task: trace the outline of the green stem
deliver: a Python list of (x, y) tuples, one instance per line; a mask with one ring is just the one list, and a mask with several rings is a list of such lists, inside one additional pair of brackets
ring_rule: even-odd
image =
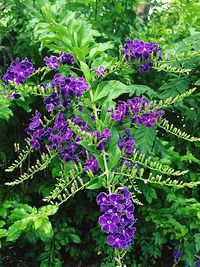
[(109, 194), (113, 193), (111, 192), (111, 188), (109, 178), (109, 171), (106, 158), (106, 152), (103, 150), (102, 152), (103, 156), (105, 171), (105, 172), (107, 179), (107, 183)]

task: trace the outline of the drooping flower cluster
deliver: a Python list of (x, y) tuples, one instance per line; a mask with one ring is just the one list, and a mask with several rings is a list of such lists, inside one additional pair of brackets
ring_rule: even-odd
[(125, 187), (117, 192), (119, 193), (109, 195), (105, 193), (100, 193), (97, 197), (97, 204), (100, 205), (100, 210), (105, 214), (99, 217), (99, 224), (101, 225), (101, 229), (110, 234), (107, 236), (107, 244), (114, 248), (121, 249), (127, 249), (132, 243), (134, 239), (134, 233), (136, 229), (133, 225), (134, 225), (136, 220), (133, 215), (134, 210), (134, 206), (131, 199), (131, 195), (129, 192), (127, 187)]
[(162, 60), (162, 51), (159, 45), (153, 42), (147, 43), (137, 39), (133, 40), (129, 38), (127, 38), (126, 42), (122, 50), (125, 54), (125, 60), (127, 61), (133, 59), (134, 59), (140, 64), (139, 69), (140, 72), (149, 72), (151, 69), (153, 65), (152, 60), (153, 62), (153, 59), (159, 60), (157, 61)]
[(41, 141), (45, 139), (46, 133), (44, 127), (42, 126), (41, 117), (41, 113), (37, 110), (36, 109), (35, 115), (31, 120), (31, 122), (26, 130), (28, 132), (26, 133), (32, 136), (30, 143), (35, 149), (39, 149), (41, 145)]
[(106, 70), (104, 66), (101, 66), (91, 69), (96, 72), (97, 76), (99, 76), (103, 77), (105, 74), (105, 70)]
[(59, 63), (63, 64), (72, 65), (73, 65), (75, 60), (74, 61), (74, 56), (68, 53), (62, 52), (61, 51), (58, 57), (56, 56), (47, 57), (47, 55), (44, 59), (45, 63), (47, 67), (52, 68), (56, 70), (58, 70), (59, 66)]
[(121, 136), (118, 142), (118, 145), (122, 152), (122, 154), (126, 154), (131, 155), (133, 154), (133, 148), (135, 144), (135, 142), (132, 138), (130, 131), (127, 128), (124, 133), (126, 133), (122, 136)]
[(123, 119), (128, 118), (132, 120), (132, 123), (140, 124), (144, 124), (146, 128), (148, 128), (154, 125), (159, 117), (161, 117), (164, 113), (164, 111), (155, 107), (152, 106), (152, 103), (147, 101), (145, 97), (135, 97), (131, 99), (129, 99), (126, 101), (127, 102), (119, 100), (116, 109), (111, 109), (111, 118), (116, 121), (122, 123)]
[(59, 73), (55, 74), (53, 79), (49, 86), (53, 88), (53, 90), (54, 90), (50, 96), (44, 98), (44, 102), (48, 111), (52, 111), (53, 110), (55, 106), (59, 106), (61, 103), (63, 107), (69, 107), (70, 99), (69, 97), (73, 97), (74, 96), (78, 97), (82, 97), (84, 91), (86, 91), (89, 87), (88, 83), (87, 82), (86, 83), (84, 78), (80, 77), (79, 76), (76, 80), (75, 76), (72, 76), (69, 78), (62, 76)]
[[(35, 115), (32, 119), (27, 129), (27, 134), (31, 136), (30, 143), (36, 150), (40, 148), (43, 142), (48, 150), (53, 150), (57, 152), (59, 158), (64, 160), (67, 162), (71, 160), (77, 160), (75, 161), (85, 160), (86, 156), (86, 151), (78, 142), (82, 140), (81, 135), (78, 134), (76, 135), (70, 126), (66, 118), (66, 114), (63, 112), (59, 112), (55, 117), (53, 121), (53, 125), (48, 125), (47, 129), (44, 128), (43, 125), (40, 112), (36, 111)], [(81, 132), (89, 135), (95, 141), (94, 145), (97, 144), (97, 149), (103, 150), (107, 143), (112, 137), (109, 129), (105, 129), (102, 133), (99, 131), (91, 131), (91, 127), (83, 120), (79, 117), (72, 116), (72, 121), (74, 126), (78, 126)], [(99, 167), (98, 162), (92, 155), (90, 158), (85, 161), (84, 171), (89, 171), (93, 172), (97, 171)]]
[(17, 84), (22, 84), (35, 70), (32, 63), (26, 58), (24, 60), (20, 61), (19, 58), (16, 58), (10, 65), (3, 77), (2, 80), (5, 82), (11, 81)]

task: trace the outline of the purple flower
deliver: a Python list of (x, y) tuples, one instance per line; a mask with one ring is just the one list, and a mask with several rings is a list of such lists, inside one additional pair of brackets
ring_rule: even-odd
[(197, 259), (195, 262), (195, 267), (200, 267), (200, 259)]
[(120, 137), (118, 144), (118, 145), (121, 150), (122, 151), (126, 154), (133, 154), (133, 148), (135, 144), (135, 141), (132, 139), (131, 134), (129, 130), (126, 130), (125, 133), (125, 135)]
[(106, 213), (106, 214), (99, 217), (99, 224), (101, 225), (101, 229), (107, 232), (108, 233), (113, 233), (118, 230), (117, 223), (119, 223), (120, 220), (118, 216), (114, 214), (110, 214)]
[(102, 133), (99, 131), (93, 131), (92, 134), (94, 136), (96, 136), (97, 140), (97, 145), (98, 143), (97, 149), (100, 151), (102, 151), (105, 147), (109, 139), (110, 140), (112, 139), (112, 135), (110, 133), (110, 129), (106, 128)]
[(91, 69), (95, 71), (97, 75), (103, 77), (105, 74), (105, 67), (104, 66), (100, 66), (96, 68)]
[(4, 75), (2, 79), (5, 82), (11, 81), (17, 84), (22, 84), (35, 70), (33, 67), (32, 63), (26, 58), (24, 60), (20, 61), (19, 58), (16, 58), (11, 64)]
[[(135, 97), (131, 99), (129, 99), (125, 102), (126, 101), (119, 101), (115, 110), (112, 108), (110, 111), (110, 115), (112, 119), (121, 124), (122, 123), (124, 119), (131, 119), (132, 123), (138, 124), (142, 124), (147, 128), (148, 128), (154, 125), (157, 121), (157, 119), (164, 115), (164, 111), (155, 107), (153, 107), (152, 103), (147, 101), (145, 97)], [(126, 153), (132, 153), (131, 146), (132, 148), (134, 140), (131, 140), (131, 141), (127, 143)], [(125, 145), (121, 142), (119, 145), (122, 147)]]
[(124, 187), (115, 194), (108, 195), (102, 192), (97, 197), (97, 204), (100, 205), (100, 210), (106, 214), (100, 216), (99, 221), (100, 226), (101, 224), (101, 229), (106, 231), (112, 233), (112, 234), (108, 236), (107, 241), (108, 239), (108, 244), (115, 248), (122, 249), (127, 249), (132, 243), (134, 239), (134, 233), (136, 229), (133, 226), (136, 221), (132, 213), (134, 212), (134, 206), (131, 200), (131, 195), (129, 192), (127, 187)]
[(54, 107), (59, 105), (60, 103), (60, 98), (58, 94), (59, 93), (54, 92), (49, 96), (44, 98), (44, 101), (43, 101), (46, 106), (46, 107), (49, 112), (54, 110)]
[(55, 56), (52, 56), (48, 58), (47, 55), (44, 59), (45, 63), (47, 67), (52, 68), (58, 70), (59, 66), (58, 67), (59, 58)]
[(103, 192), (98, 195), (96, 200), (98, 205), (107, 204), (108, 202), (108, 195), (105, 193)]
[(174, 259), (177, 263), (180, 259), (182, 254), (182, 251), (179, 249), (174, 249), (173, 254)]
[(151, 69), (153, 65), (152, 61), (155, 59), (156, 60), (162, 60), (162, 53), (161, 49), (157, 44), (153, 42), (149, 43), (146, 43), (140, 40), (136, 39), (132, 41), (130, 38), (127, 38), (126, 42), (122, 50), (125, 54), (125, 61), (134, 59), (139, 66), (139, 71), (142, 72), (149, 72)]
[(84, 169), (85, 171), (89, 171), (89, 170), (93, 172), (97, 171), (99, 169), (99, 165), (98, 162), (94, 156), (91, 156), (89, 160), (88, 158), (85, 163)]
[(75, 61), (74, 58), (75, 57), (71, 54), (63, 52), (60, 52), (59, 57), (59, 62), (63, 63), (61, 64), (73, 65)]
[(40, 112), (36, 110), (35, 115), (31, 120), (31, 122), (26, 130), (27, 132), (27, 134), (31, 135), (32, 139), (31, 138), (30, 143), (35, 149), (39, 149), (40, 147), (41, 141), (45, 138), (46, 132), (44, 129), (44, 128), (41, 123), (41, 114)]
[(110, 234), (107, 238), (107, 244), (113, 247), (113, 248), (122, 249), (126, 247), (126, 243), (127, 243), (125, 235), (118, 233), (113, 233), (115, 234)]

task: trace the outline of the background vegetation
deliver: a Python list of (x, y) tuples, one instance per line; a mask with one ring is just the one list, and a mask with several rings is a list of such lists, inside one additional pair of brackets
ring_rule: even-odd
[[(69, 51), (81, 61), (87, 61), (91, 68), (101, 65), (108, 67), (116, 62), (121, 52), (120, 48), (128, 37), (157, 42), (168, 55), (173, 54), (170, 58), (170, 67), (192, 69), (189, 73), (171, 71), (167, 68), (163, 70), (159, 69), (140, 75), (134, 70), (126, 70), (115, 74), (125, 85), (136, 84), (142, 85), (134, 93), (139, 96), (144, 95), (150, 99), (164, 100), (171, 96), (176, 96), (196, 86), (198, 91), (188, 98), (176, 104), (173, 110), (167, 110), (166, 117), (170, 123), (194, 136), (199, 136), (200, 114), (200, 94), (198, 90), (200, 85), (200, 6), (197, 0), (179, 0), (169, 1), (168, 6), (156, 1), (146, 2), (127, 0), (120, 1), (92, 0), (59, 0), (55, 1), (41, 0), (10, 0), (0, 1), (0, 74), (4, 73), (12, 60), (17, 57), (21, 59), (28, 57), (33, 63), (35, 67), (43, 65), (43, 57), (63, 51)], [(57, 175), (56, 162), (48, 169), (38, 174), (36, 179), (10, 189), (4, 183), (15, 178), (19, 175), (17, 171), (11, 174), (4, 171), (16, 157), (24, 146), (25, 130), (35, 109), (41, 106), (40, 99), (26, 92), (18, 101), (0, 101), (0, 179), (0, 266), (39, 266), (43, 267), (76, 266), (116, 266), (112, 263), (113, 255), (112, 249), (105, 245), (105, 237), (101, 232), (97, 222), (99, 214), (95, 199), (99, 191), (82, 191), (63, 205), (58, 210), (49, 206), (45, 208), (42, 199), (52, 190)], [(157, 185), (146, 186), (141, 183), (140, 188), (144, 193), (137, 198), (142, 202), (143, 206), (136, 205), (137, 230), (134, 244), (126, 259), (127, 266), (137, 267), (156, 266), (173, 266), (173, 249), (180, 248), (183, 252), (180, 262), (176, 266), (193, 266), (199, 256), (200, 246), (200, 215), (199, 188), (190, 188), (177, 190)], [(155, 134), (155, 130), (140, 130), (135, 135), (135, 140), (146, 153), (155, 159), (161, 159), (162, 164), (168, 164), (177, 169), (186, 169), (190, 171), (183, 177), (187, 181), (198, 181), (200, 172), (199, 143), (188, 143), (161, 130), (158, 138)], [(37, 151), (32, 159), (28, 158), (26, 169), (40, 155)], [(34, 83), (38, 82), (36, 77)]]

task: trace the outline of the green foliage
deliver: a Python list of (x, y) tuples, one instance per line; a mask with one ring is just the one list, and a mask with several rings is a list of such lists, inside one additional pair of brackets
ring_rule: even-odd
[[(98, 191), (112, 183), (112, 187), (128, 185), (136, 205), (135, 217), (137, 217), (135, 243), (125, 257), (128, 266), (136, 267), (151, 266), (173, 266), (172, 249), (179, 247), (183, 252), (179, 265), (194, 266), (194, 259), (200, 254), (199, 217), (198, 187), (200, 170), (199, 147), (200, 102), (199, 86), (200, 32), (199, 23), (199, 4), (195, 1), (170, 1), (165, 11), (154, 11), (148, 17), (144, 7), (142, 17), (138, 16), (139, 8), (143, 8), (145, 4), (140, 3), (138, 8), (136, 1), (59, 1), (8, 0), (0, 4), (0, 42), (1, 72), (4, 73), (9, 61), (17, 55), (22, 59), (27, 56), (32, 60), (36, 68), (41, 65), (42, 59), (47, 51), (58, 53), (62, 51), (73, 53), (76, 59), (75, 65), (70, 69), (65, 66), (59, 71), (64, 75), (83, 75), (90, 84), (90, 89), (79, 102), (84, 106), (82, 114), (77, 111), (77, 107), (73, 107), (74, 113), (79, 116), (93, 128), (102, 131), (109, 126), (113, 138), (109, 141), (107, 149), (102, 156), (97, 149), (97, 144), (93, 137), (84, 132), (70, 121), (68, 121), (75, 134), (79, 135), (84, 139), (78, 143), (99, 161), (101, 173), (97, 178), (90, 172), (84, 172), (82, 164), (64, 164), (53, 154), (40, 157), (40, 151), (34, 154), (30, 145), (24, 146), (24, 131), (28, 124), (30, 112), (36, 109), (43, 109), (40, 98), (47, 96), (52, 92), (40, 87), (38, 77), (47, 84), (53, 72), (45, 67), (39, 68), (24, 85), (8, 84), (8, 89), (1, 85), (0, 112), (0, 165), (1, 169), (0, 202), (0, 265), (11, 266), (39, 266), (43, 267), (52, 266), (80, 265), (85, 266), (115, 266), (113, 251), (106, 244), (105, 237), (97, 226), (99, 213), (95, 200)], [(128, 96), (133, 97), (143, 95), (152, 102), (152, 106), (146, 109), (146, 113), (155, 106), (165, 109), (165, 120), (159, 120), (158, 125), (148, 129), (142, 126), (134, 129), (128, 122), (123, 125), (111, 124), (109, 111), (118, 100), (126, 100)], [(153, 69), (150, 73), (140, 73), (121, 60), (121, 46), (128, 35), (150, 41), (156, 41), (163, 48), (163, 60), (154, 64)], [(127, 159), (133, 163), (133, 168), (126, 168), (121, 160), (123, 156), (118, 146), (119, 134), (129, 127), (137, 146), (132, 157)], [(91, 69), (100, 65), (107, 67), (105, 77), (97, 78)], [(19, 100), (9, 99), (5, 96), (13, 92), (23, 95)], [(45, 120), (47, 126), (53, 121), (54, 114), (46, 115)], [(92, 109), (96, 115), (95, 123), (90, 117)], [(150, 8), (155, 8), (159, 3), (154, 1)], [(119, 172), (115, 170), (118, 165), (122, 166)], [(19, 185), (11, 188), (4, 185)], [(11, 160), (15, 161), (9, 168)]]

